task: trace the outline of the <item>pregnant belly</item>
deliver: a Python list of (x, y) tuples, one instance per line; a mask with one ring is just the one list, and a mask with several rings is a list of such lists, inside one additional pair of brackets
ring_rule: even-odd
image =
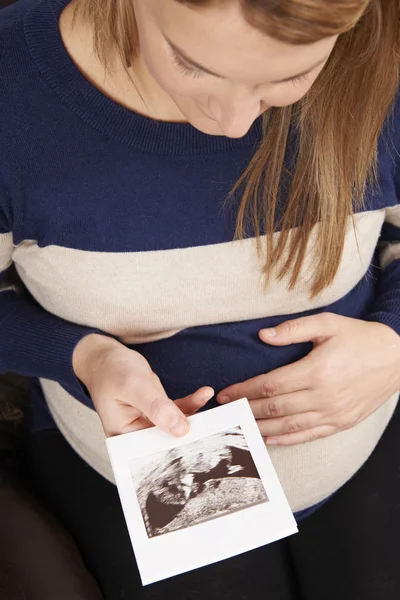
[[(324, 439), (296, 446), (270, 448), (269, 453), (293, 512), (300, 511), (316, 504), (332, 494), (351, 478), (368, 458), (382, 435), (395, 409), (398, 399), (397, 393), (369, 417), (354, 428)], [(114, 482), (113, 474), (106, 447), (104, 434), (99, 418), (95, 412), (71, 396), (58, 384), (52, 381), (41, 380), (42, 389), (53, 418), (63, 435), (79, 455), (98, 472), (110, 481)]]

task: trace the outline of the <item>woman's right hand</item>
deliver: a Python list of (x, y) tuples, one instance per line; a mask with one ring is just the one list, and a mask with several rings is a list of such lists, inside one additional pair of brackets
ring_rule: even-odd
[(214, 395), (214, 389), (204, 386), (192, 394), (175, 402), (168, 398), (159, 379), (143, 356), (139, 353), (129, 349), (115, 339), (98, 334), (90, 334), (78, 343), (73, 353), (73, 368), (76, 375), (88, 390), (101, 421), (107, 438), (156, 425), (163, 430), (177, 437), (184, 436), (189, 430), (189, 424), (186, 417), (196, 412)]

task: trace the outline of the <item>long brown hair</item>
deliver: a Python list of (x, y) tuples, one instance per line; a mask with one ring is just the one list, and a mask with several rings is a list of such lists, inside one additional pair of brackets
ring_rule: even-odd
[[(255, 233), (259, 252), (265, 256), (265, 274), (269, 279), (273, 272), (279, 279), (289, 275), (289, 286), (293, 287), (298, 279), (314, 227), (318, 223), (313, 251), (315, 255), (315, 272), (311, 274), (312, 295), (318, 294), (332, 282), (339, 268), (348, 224), (356, 209), (361, 208), (367, 187), (377, 183), (377, 142), (399, 88), (400, 24), (400, 0), (258, 0), (240, 0), (244, 14), (250, 24), (278, 40), (293, 44), (309, 44), (329, 36), (340, 35), (329, 60), (306, 96), (294, 105), (270, 109), (263, 117), (263, 141), (233, 191), (241, 191), (241, 201), (238, 208), (236, 238), (242, 238)], [(82, 18), (94, 28), (95, 50), (105, 65), (112, 47), (117, 50), (127, 69), (138, 50), (135, 39), (136, 24), (131, 0), (78, 0), (77, 8)], [(279, 193), (288, 170), (285, 157), (289, 136), (295, 130), (297, 143), (295, 166), (290, 174), (290, 185), (284, 211), (278, 218)], [(176, 0), (189, 5), (203, 6), (228, 0)], [(273, 236), (277, 221), (281, 234)]]

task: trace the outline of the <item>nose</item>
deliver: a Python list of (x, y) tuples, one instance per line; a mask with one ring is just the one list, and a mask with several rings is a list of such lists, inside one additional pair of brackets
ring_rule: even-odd
[(242, 98), (236, 98), (232, 97), (224, 101), (214, 98), (209, 98), (209, 110), (212, 117), (218, 124), (223, 134), (228, 137), (235, 138), (243, 137), (248, 131), (261, 112), (261, 103), (260, 99), (254, 97)]

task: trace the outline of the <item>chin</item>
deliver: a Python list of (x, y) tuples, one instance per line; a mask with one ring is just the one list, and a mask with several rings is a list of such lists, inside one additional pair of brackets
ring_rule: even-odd
[(197, 129), (203, 133), (212, 136), (218, 136), (223, 137), (224, 135), (218, 127), (214, 128), (206, 128), (202, 129), (198, 128)]
[(238, 139), (243, 137), (248, 134), (248, 130), (247, 130), (238, 134), (226, 135), (221, 129), (218, 123), (212, 119), (206, 116), (198, 118), (199, 117), (192, 118), (188, 118), (189, 123), (195, 128), (203, 133), (213, 136), (228, 137), (234, 139)]
[(202, 133), (212, 136), (222, 136), (224, 135), (220, 128), (219, 124), (217, 122), (206, 115), (202, 111), (190, 110), (184, 110), (182, 106), (178, 106), (187, 122), (193, 127)]
[(224, 135), (221, 130), (218, 124), (214, 121), (205, 117), (204, 119), (198, 118), (188, 119), (189, 123), (195, 128), (201, 132), (208, 135), (217, 136), (222, 136)]
[(246, 136), (248, 132), (248, 130), (242, 133), (233, 135), (227, 135), (221, 131), (220, 127), (216, 124), (212, 125), (199, 126), (198, 124), (191, 123), (194, 127), (203, 133), (213, 136), (228, 137), (231, 139), (238, 139), (242, 138)]

